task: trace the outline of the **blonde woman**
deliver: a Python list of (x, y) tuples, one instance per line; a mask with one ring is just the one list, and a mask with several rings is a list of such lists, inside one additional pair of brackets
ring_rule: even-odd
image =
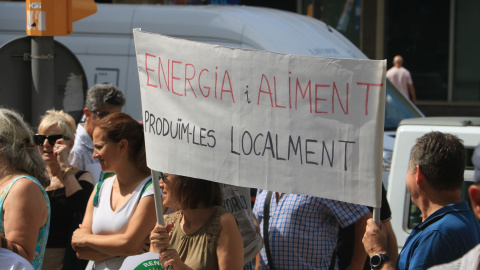
[[(68, 158), (70, 152), (74, 145), (76, 125), (74, 119), (68, 114), (63, 111), (48, 110), (42, 118), (38, 128), (38, 134), (34, 134), (34, 139), (42, 158), (47, 166), (47, 171), (50, 178), (50, 185), (46, 188), (51, 204), (51, 222), (50, 229), (43, 266), (44, 269), (55, 270), (62, 270), (65, 259), (75, 265), (68, 265), (67, 269), (78, 268), (85, 268), (87, 261), (82, 262), (75, 258), (73, 251), (70, 253), (67, 252), (71, 250), (71, 237), (73, 232), (72, 227), (81, 223), (89, 197), (93, 190), (94, 181), (93, 176), (90, 172), (82, 171), (70, 165)], [(65, 258), (66, 252), (73, 255)]]

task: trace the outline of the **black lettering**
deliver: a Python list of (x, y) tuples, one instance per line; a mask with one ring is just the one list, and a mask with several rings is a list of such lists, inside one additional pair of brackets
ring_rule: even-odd
[(234, 145), (233, 138), (233, 125), (231, 128), (231, 153), (233, 154), (240, 155), (239, 153), (233, 150), (233, 143)]
[(310, 154), (314, 154), (316, 153), (312, 151), (308, 151), (308, 144), (309, 142), (313, 142), (315, 143), (318, 141), (316, 140), (306, 139), (305, 142), (306, 158), (306, 163), (309, 164), (313, 164), (318, 165), (318, 162), (309, 161), (308, 159), (308, 155)]

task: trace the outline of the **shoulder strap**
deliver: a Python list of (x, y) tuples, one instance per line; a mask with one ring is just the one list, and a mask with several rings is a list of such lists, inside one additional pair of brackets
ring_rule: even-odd
[(140, 193), (140, 195), (138, 199), (138, 200), (137, 204), (140, 201), (144, 192), (153, 185), (153, 182), (151, 177), (144, 185)]
[(267, 195), (266, 195), (264, 207), (263, 229), (264, 243), (266, 252), (268, 268), (271, 270), (274, 270), (273, 263), (273, 259), (272, 261), (271, 254), (269, 244), (269, 238), (268, 234), (270, 211), (270, 204), (272, 196), (272, 192), (268, 191)]
[[(96, 206), (98, 205), (98, 198), (101, 186), (103, 184), (104, 180), (105, 179), (101, 179), (95, 186), (94, 191), (95, 195), (94, 196), (93, 205)], [(147, 189), (153, 185), (152, 179), (150, 178), (144, 185), (140, 193), (140, 195), (138, 200), (139, 202), (143, 194)]]
[(98, 205), (98, 198), (100, 190), (101, 187), (104, 181), (104, 179), (101, 179), (95, 186), (94, 191), (93, 191), (95, 195), (94, 194), (93, 205), (96, 206)]
[(81, 176), (87, 172), (88, 171), (80, 170), (75, 174), (76, 179), (78, 180)]

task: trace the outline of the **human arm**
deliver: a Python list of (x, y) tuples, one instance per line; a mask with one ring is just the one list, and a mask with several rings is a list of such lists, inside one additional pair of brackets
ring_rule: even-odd
[(408, 87), (411, 98), (413, 104), (416, 104), (416, 96), (415, 89), (413, 84), (409, 84), (407, 85)]
[(102, 261), (113, 258), (114, 256), (108, 255), (104, 253), (102, 253), (94, 249), (87, 247), (76, 247), (75, 249), (78, 258), (80, 259), (96, 261)]
[(260, 253), (257, 253), (255, 261), (255, 270), (261, 270), (261, 265), (260, 263), (261, 257)]
[(219, 270), (234, 269), (243, 269), (244, 257), (243, 242), (238, 226), (237, 222), (235, 218), (232, 214), (225, 214), (220, 217), (221, 228), (219, 234), (217, 246), (217, 256), (218, 260)]
[[(53, 151), (56, 158), (56, 160), (60, 168), (60, 171), (58, 177), (64, 186), (65, 188), (65, 194), (67, 198), (77, 193), (77, 192), (83, 192), (83, 188), (79, 181), (88, 181), (93, 187), (94, 183), (93, 175), (88, 172), (83, 173), (78, 180), (75, 174), (80, 170), (71, 165), (69, 161), (69, 147), (66, 143), (64, 139), (60, 139), (56, 141)], [(85, 204), (91, 191), (83, 197), (85, 198), (81, 201)]]
[(357, 221), (355, 223), (355, 234), (353, 251), (352, 258), (351, 262), (347, 269), (350, 270), (359, 269), (359, 270), (363, 269), (367, 255), (364, 247), (362, 241), (363, 236), (365, 233), (365, 229), (367, 224), (367, 220), (373, 216), (369, 211), (367, 214)]
[(39, 231), (45, 225), (48, 218), (48, 208), (46, 200), (40, 188), (36, 183), (29, 179), (21, 178), (11, 188), (8, 195), (5, 199), (3, 207), (4, 215), (4, 236), (6, 240), (6, 247), (2, 243), (2, 247), (13, 251), (23, 257), (31, 263), (33, 262)]
[(383, 227), (384, 225), (387, 236), (387, 253), (390, 257), (392, 262), (395, 263), (398, 257), (398, 246), (395, 234), (392, 227), (390, 220), (381, 223)]
[[(257, 219), (255, 215), (253, 215), (254, 223), (256, 231), (259, 235), (262, 240), (262, 247), (264, 243), (263, 238), (261, 234), (259, 224)], [(256, 255), (255, 260), (255, 266), (254, 264), (255, 270), (259, 270), (261, 269), (260, 262), (261, 258), (260, 253), (259, 251)]]
[[(81, 247), (75, 245), (72, 238), (72, 247), (75, 251), (78, 258), (83, 259), (97, 261), (102, 261), (113, 257), (115, 256), (108, 255), (97, 250), (87, 247)], [(94, 209), (93, 203), (94, 193), (92, 193), (88, 202), (83, 221), (81, 225), (80, 224), (81, 229), (86, 230), (90, 233), (92, 232), (93, 213)], [(72, 237), (73, 239), (73, 234)]]
[[(371, 257), (376, 254), (387, 254), (387, 234), (385, 230), (385, 226), (378, 227), (373, 219), (369, 218), (367, 222), (366, 230), (362, 240), (365, 250), (370, 258)], [(385, 270), (389, 270), (394, 269), (394, 264), (391, 259), (390, 261), (384, 263), (377, 269)]]
[[(154, 214), (155, 212), (153, 195), (149, 195), (141, 199), (130, 219), (126, 231), (123, 233), (108, 235), (102, 235), (92, 234), (91, 228), (84, 228), (83, 226), (75, 231), (72, 237), (72, 246), (89, 247), (109, 255), (116, 256), (126, 256), (140, 254), (144, 249), (145, 238), (146, 240), (149, 233), (154, 226), (156, 218)], [(88, 207), (91, 207), (90, 201)]]

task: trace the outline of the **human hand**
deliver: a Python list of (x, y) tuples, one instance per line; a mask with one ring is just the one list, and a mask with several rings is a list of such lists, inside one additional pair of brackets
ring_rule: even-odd
[(169, 224), (165, 227), (159, 224), (157, 224), (152, 231), (150, 235), (150, 250), (151, 252), (155, 252), (160, 254), (162, 250), (166, 249), (170, 246), (169, 241), (169, 234), (173, 228), (173, 224)]
[(190, 270), (191, 268), (186, 265), (180, 258), (177, 251), (174, 249), (165, 249), (160, 253), (160, 257), (159, 259), (164, 269), (169, 269), (168, 266), (172, 267), (172, 269), (179, 270)]
[(86, 247), (87, 245), (87, 241), (86, 241), (91, 234), (91, 232), (80, 224), (78, 229), (75, 230), (72, 235), (72, 248), (75, 250), (76, 247)]
[(148, 252), (150, 249), (150, 239), (147, 237), (144, 242), (144, 244), (143, 248), (142, 253), (144, 252)]
[(68, 145), (66, 145), (65, 140), (62, 138), (57, 140), (53, 148), (53, 153), (54, 155), (57, 159), (57, 161), (62, 168), (63, 166), (63, 169), (70, 167), (70, 165), (68, 161), (69, 153), (70, 153)]
[(364, 245), (365, 250), (370, 257), (376, 254), (382, 253), (385, 254), (387, 253), (387, 235), (384, 226), (378, 227), (374, 220), (371, 218), (367, 220), (367, 224), (365, 232), (362, 241)]

